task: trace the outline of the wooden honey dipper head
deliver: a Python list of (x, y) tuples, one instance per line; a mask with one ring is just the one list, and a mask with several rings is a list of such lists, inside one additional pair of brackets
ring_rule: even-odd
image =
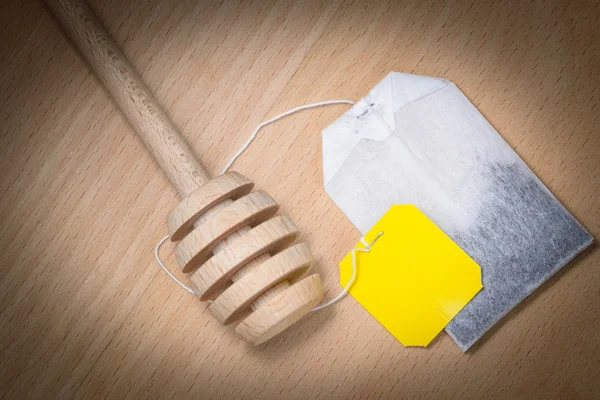
[(47, 5), (62, 25), (171, 182), (183, 199), (167, 217), (167, 226), (172, 240), (178, 243), (175, 250), (178, 262), (184, 273), (191, 273), (190, 286), (201, 300), (213, 300), (209, 307), (211, 314), (223, 324), (238, 322), (236, 333), (251, 344), (259, 344), (276, 335), (297, 321), (313, 309), (323, 298), (321, 279), (318, 275), (302, 276), (311, 269), (314, 260), (306, 243), (294, 244), (298, 234), (297, 228), (287, 216), (276, 216), (279, 207), (269, 195), (262, 191), (252, 192), (253, 183), (238, 173), (228, 172), (212, 180), (144, 84), (88, 7), (80, 0), (46, 0)]
[(269, 195), (262, 191), (250, 192), (255, 184), (236, 172), (227, 172), (202, 186), (179, 203), (166, 218), (171, 239), (178, 242), (175, 252), (179, 264), (184, 272), (191, 272), (190, 285), (196, 295), (202, 300), (214, 300), (208, 309), (219, 322), (227, 324), (241, 320), (235, 331), (245, 340), (254, 344), (262, 343), (285, 329), (313, 309), (321, 300), (323, 296), (321, 281), (317, 274), (301, 279), (312, 267), (314, 259), (306, 243), (294, 244), (298, 234), (297, 228), (287, 216), (275, 216), (279, 207)]

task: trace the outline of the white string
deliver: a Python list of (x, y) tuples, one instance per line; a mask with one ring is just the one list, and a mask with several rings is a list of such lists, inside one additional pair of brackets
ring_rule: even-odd
[(270, 124), (280, 119), (302, 110), (319, 107), (321, 106), (335, 104), (356, 104), (352, 101), (348, 100), (328, 100), (330, 101), (325, 101), (307, 104), (302, 106), (295, 107), (268, 120), (263, 122), (258, 125), (250, 136), (238, 151), (234, 155), (228, 163), (221, 172), (221, 175), (228, 171), (237, 158), (248, 148), (251, 143), (255, 138), (260, 130), (265, 126)]
[(375, 242), (384, 234), (382, 230), (373, 240), (371, 243), (366, 243), (363, 237), (360, 240), (365, 247), (363, 248), (353, 248), (351, 258), (352, 256), (352, 273), (350, 278), (343, 290), (337, 296), (330, 300), (316, 307), (311, 310), (312, 312), (320, 310), (333, 304), (337, 302), (347, 295), (356, 278), (357, 267), (356, 266), (356, 253), (357, 251), (368, 253), (371, 249)]
[(160, 248), (164, 242), (170, 238), (170, 237), (171, 236), (167, 235), (161, 239), (155, 247), (155, 252), (154, 250), (155, 257), (157, 261), (161, 267), (169, 276), (173, 280), (177, 283), (184, 289), (190, 293), (194, 295), (194, 291), (183, 283), (172, 274), (166, 267), (162, 261), (159, 255), (159, 252)]
[[(262, 122), (257, 126), (250, 136), (238, 151), (237, 151), (220, 173), (225, 174), (235, 161), (249, 146), (263, 127), (285, 117), (300, 111), (321, 106), (335, 104), (356, 104), (352, 101), (348, 100), (330, 100), (328, 101), (316, 102), (293, 108), (270, 119)], [(356, 251), (369, 252), (371, 247), (379, 238), (384, 233), (380, 231), (379, 235), (368, 245), (362, 238), (361, 241), (366, 248), (354, 248), (352, 251), (352, 274), (350, 279), (341, 293), (331, 300), (312, 309), (311, 311), (316, 311), (332, 305), (342, 299), (349, 291), (356, 277)], [(178, 279), (167, 269), (160, 257), (159, 252), (160, 248), (164, 242), (171, 237), (167, 235), (158, 242), (155, 248), (155, 256), (156, 260), (160, 266), (169, 276), (174, 281), (191, 294), (195, 294), (193, 290)]]

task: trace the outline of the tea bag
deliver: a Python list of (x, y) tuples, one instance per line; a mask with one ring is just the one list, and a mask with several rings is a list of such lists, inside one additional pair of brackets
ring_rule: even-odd
[(453, 83), (444, 79), (391, 72), (373, 90), (323, 131), (323, 165), (325, 190), (358, 230), (364, 235), (393, 204), (414, 204), (481, 266), (484, 288), (446, 325), (446, 330), (464, 352), (502, 317), (592, 242), (592, 237), (548, 190), (497, 132)]

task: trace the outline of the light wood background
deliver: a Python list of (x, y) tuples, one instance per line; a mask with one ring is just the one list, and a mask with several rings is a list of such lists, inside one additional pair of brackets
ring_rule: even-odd
[[(47, 398), (343, 399), (350, 398), (600, 398), (600, 295), (599, 252), (596, 246), (585, 252), (510, 314), (470, 351), (464, 355), (444, 333), (427, 349), (404, 348), (351, 298), (306, 319), (258, 349), (249, 347), (211, 317), (203, 304), (174, 284), (154, 262), (152, 248), (166, 230), (165, 216), (178, 200), (172, 188), (46, 9), (38, 1), (5, 1), (0, 8), (0, 398)], [(454, 81), (563, 203), (597, 238), (600, 233), (599, 193), (600, 187), (600, 7), (598, 2), (538, 1), (392, 1), (388, 2), (296, 1), (201, 2), (165, 0), (111, 1), (94, 0), (89, 3), (210, 171), (215, 174), (261, 120), (299, 104), (333, 98), (358, 99), (391, 70), (446, 77)], [(234, 167), (274, 196), (302, 230), (315, 255), (329, 296), (339, 291), (337, 263), (360, 236), (322, 190), (321, 131), (347, 108), (335, 105), (293, 116), (267, 128)], [(173, 270), (177, 269), (173, 255), (166, 260)]]

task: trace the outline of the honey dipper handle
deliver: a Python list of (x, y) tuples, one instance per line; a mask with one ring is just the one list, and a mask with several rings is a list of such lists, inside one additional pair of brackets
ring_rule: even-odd
[(82, 0), (43, 0), (62, 25), (72, 40), (111, 95), (136, 132), (181, 196), (185, 198), (203, 184), (211, 179), (173, 124), (158, 104), (133, 68), (125, 58), (88, 6)]

